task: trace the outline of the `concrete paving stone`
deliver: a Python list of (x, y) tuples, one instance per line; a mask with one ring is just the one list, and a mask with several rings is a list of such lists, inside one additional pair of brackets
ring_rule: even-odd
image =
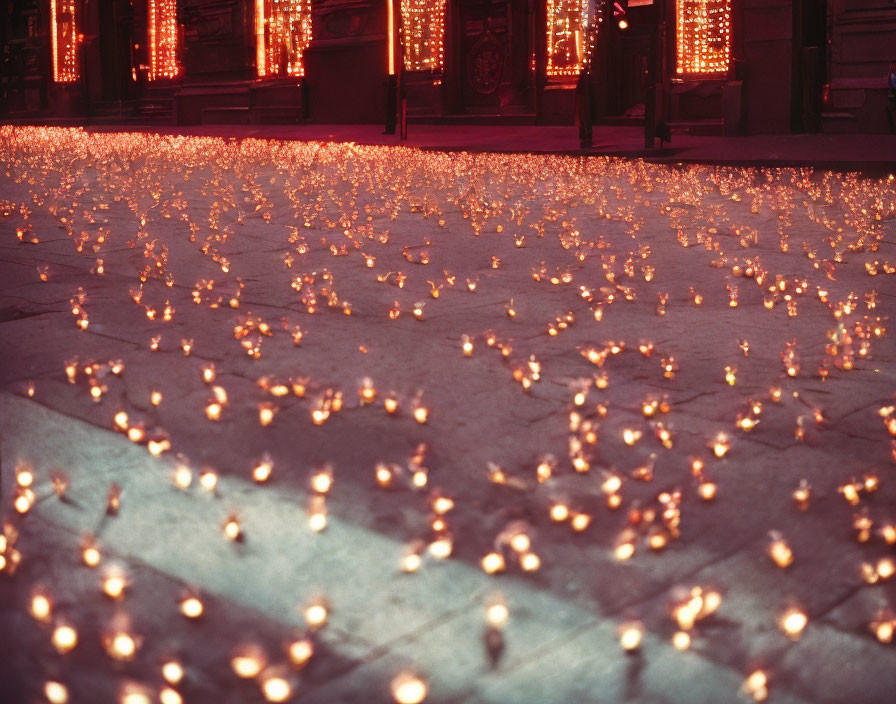
[[(240, 680), (229, 667), (233, 649), (241, 643), (252, 643), (261, 648), (274, 667), (287, 664), (287, 643), (303, 635), (301, 629), (292, 629), (275, 619), (202, 590), (191, 592), (191, 586), (126, 555), (107, 552), (107, 559), (126, 573), (130, 582), (123, 600), (99, 599), (102, 572), (85, 567), (79, 557), (80, 535), (52, 523), (27, 521), (22, 524), (21, 544), (28, 549), (16, 582), (3, 585), (6, 598), (0, 608), (0, 620), (6, 633), (15, 633), (15, 639), (5, 638), (1, 642), (0, 695), (8, 702), (45, 701), (42, 691), (45, 679), (65, 682), (72, 701), (117, 701), (128, 684), (143, 687), (156, 696), (165, 684), (161, 671), (162, 663), (175, 658), (184, 668), (184, 679), (176, 688), (187, 701), (206, 703), (265, 702), (258, 682)], [(339, 676), (357, 666), (358, 645), (349, 646), (343, 638), (335, 638), (339, 652), (318, 639), (314, 657), (303, 670), (285, 668), (293, 686), (300, 690)], [(62, 619), (78, 631), (78, 645), (69, 655), (60, 655), (51, 647), (52, 624), (41, 623), (27, 615), (34, 587), (39, 587), (52, 599), (53, 620)], [(115, 662), (103, 650), (102, 639), (120, 625), (136, 637), (139, 647), (132, 661)], [(191, 623), (179, 612), (179, 602), (187, 594), (196, 592), (203, 602), (204, 614)]]

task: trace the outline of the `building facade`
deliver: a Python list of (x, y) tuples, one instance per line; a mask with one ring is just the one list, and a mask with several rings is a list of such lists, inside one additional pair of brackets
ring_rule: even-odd
[(684, 129), (729, 134), (814, 131), (886, 131), (886, 69), (896, 57), (896, 0), (406, 0), (2, 0), (2, 119), (64, 119), (95, 122), (153, 122), (178, 124), (296, 122), (389, 124), (403, 113), (409, 121), (511, 124), (572, 124), (577, 120), (622, 124), (665, 123)]

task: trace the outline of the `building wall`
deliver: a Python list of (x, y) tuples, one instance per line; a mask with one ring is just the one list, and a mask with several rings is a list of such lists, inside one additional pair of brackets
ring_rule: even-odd
[(735, 51), (735, 60), (743, 60), (743, 90), (745, 117), (745, 128), (748, 133), (777, 133), (790, 131), (791, 124), (793, 65), (793, 9), (791, 0), (743, 0), (740, 11), (734, 20), (740, 22), (741, 48)]
[(313, 4), (312, 42), (305, 54), (306, 75), (307, 117), (316, 123), (380, 123), (385, 121), (386, 109), (387, 44), (386, 31), (386, 0), (319, 0)]
[(830, 97), (825, 109), (827, 113), (826, 128), (833, 130), (872, 132), (883, 132), (887, 130), (886, 113), (886, 75), (890, 61), (896, 61), (896, 3), (892, 0), (828, 0), (831, 30), (829, 60)]
[[(49, 29), (49, 0), (15, 0), (4, 4), (0, 18), (0, 42), (10, 50), (3, 60), (4, 81), (2, 113), (8, 117), (55, 116), (116, 120), (123, 117), (191, 123), (313, 120), (324, 123), (383, 122), (386, 114), (386, 0), (315, 0), (313, 7), (313, 40), (305, 55), (306, 79), (256, 79), (254, 0), (178, 0), (182, 30), (182, 75), (173, 81), (146, 82), (146, 0), (82, 0), (82, 78), (77, 84), (61, 85), (52, 83)], [(598, 45), (591, 79), (594, 115), (608, 118), (627, 110), (630, 96), (618, 87), (626, 56), (633, 67), (641, 58), (634, 37), (666, 37), (657, 79), (665, 82), (666, 120), (719, 120), (733, 108), (741, 114), (743, 131), (754, 134), (818, 129), (875, 132), (886, 131), (886, 69), (896, 57), (896, 0), (734, 0), (733, 66), (729, 76), (677, 87), (679, 94), (672, 100), (675, 0), (659, 0), (630, 13), (633, 23), (644, 20), (645, 27), (632, 26), (626, 39), (605, 22)], [(572, 124), (576, 115), (575, 80), (559, 87), (544, 78), (546, 0), (505, 0), (517, 39), (531, 35), (528, 46), (515, 39), (513, 53), (523, 55), (520, 77), (512, 73), (509, 86), (519, 94), (497, 100), (497, 122), (503, 118)], [(459, 18), (477, 3), (472, 0), (448, 0), (445, 69), (439, 76), (405, 77), (410, 113), (449, 121), (464, 112), (463, 82), (468, 68)], [(809, 38), (805, 17), (827, 11), (826, 30)], [(504, 7), (503, 0), (483, 0), (482, 7)], [(817, 64), (807, 50), (811, 44), (820, 45)], [(821, 85), (829, 84), (825, 105), (820, 105)], [(535, 78), (527, 84), (530, 67), (526, 53), (531, 54)], [(648, 28), (665, 17), (665, 32)], [(811, 115), (816, 94), (820, 120)]]

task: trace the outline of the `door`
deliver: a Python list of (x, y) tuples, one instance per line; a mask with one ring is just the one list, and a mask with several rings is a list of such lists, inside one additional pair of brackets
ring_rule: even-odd
[(454, 15), (457, 23), (457, 30), (454, 35), (458, 44), (454, 69), (460, 88), (461, 111), (471, 114), (511, 114), (524, 112), (529, 109), (532, 102), (532, 76), (529, 65), (531, 27), (534, 19), (528, 0), (461, 0)]
[(650, 58), (650, 40), (649, 27), (636, 26), (623, 31), (611, 26), (608, 33), (612, 34), (611, 40), (613, 49), (608, 69), (610, 73), (607, 80), (610, 91), (608, 108), (611, 115), (623, 115), (631, 117), (643, 117), (646, 92), (647, 69)]

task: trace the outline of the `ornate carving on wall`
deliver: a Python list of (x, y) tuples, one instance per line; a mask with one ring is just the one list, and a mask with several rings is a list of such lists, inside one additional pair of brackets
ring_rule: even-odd
[(467, 56), (467, 78), (472, 88), (479, 94), (488, 95), (496, 91), (501, 81), (505, 59), (503, 47), (491, 32), (487, 31), (471, 46)]
[(192, 40), (215, 39), (234, 35), (234, 9), (237, 4), (237, 0), (189, 0), (180, 7), (180, 20), (184, 27), (185, 38)]
[(371, 24), (371, 16), (378, 8), (373, 0), (316, 0), (312, 5), (314, 20), (314, 38), (319, 39), (335, 39), (359, 36), (375, 31)]

